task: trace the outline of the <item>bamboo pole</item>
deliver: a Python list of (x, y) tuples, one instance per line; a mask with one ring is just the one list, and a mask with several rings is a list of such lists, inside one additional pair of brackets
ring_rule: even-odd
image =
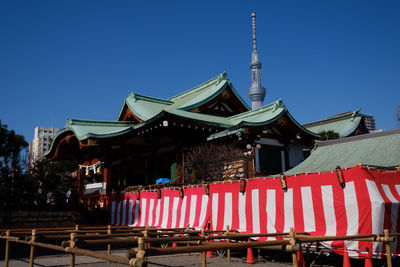
[(5, 267), (8, 267), (9, 265), (9, 250), (10, 242), (8, 238), (10, 236), (10, 232), (8, 229), (6, 232), (6, 237), (7, 237), (6, 241), (5, 250)]
[[(308, 236), (296, 234), (296, 240), (303, 242), (301, 243), (310, 242), (324, 241), (345, 240), (367, 241), (384, 242), (385, 239), (386, 238), (376, 234), (370, 235), (363, 235), (343, 236)], [(391, 242), (391, 241), (395, 240), (391, 237), (387, 237), (387, 240)]]
[[(105, 245), (110, 246), (114, 244), (121, 245), (136, 245), (138, 242), (138, 237), (131, 238), (127, 237), (121, 237), (119, 238), (114, 238), (95, 240), (96, 239), (82, 240), (76, 240), (75, 244), (81, 246), (88, 246), (88, 247), (92, 246), (101, 245)], [(65, 247), (69, 247), (70, 241), (64, 241), (60, 244)]]
[[(71, 233), (70, 236), (70, 246), (71, 248), (75, 247), (75, 233)], [(75, 265), (75, 253), (71, 252), (73, 253), (70, 253), (70, 267), (74, 267)]]
[[(119, 237), (133, 237), (142, 236), (142, 234), (140, 233), (116, 233), (112, 234), (104, 233), (105, 234), (99, 233), (92, 233), (88, 234), (76, 234), (76, 239), (79, 240), (90, 240), (94, 239), (99, 240), (108, 238)], [(60, 234), (52, 235), (54, 234), (49, 235), (45, 234), (46, 235), (39, 234), (41, 235), (37, 235), (37, 239), (36, 240), (52, 241), (56, 241), (69, 240), (70, 236), (70, 234)], [(26, 239), (28, 241), (30, 240), (30, 236), (27, 236)]]
[[(227, 249), (227, 261), (230, 262), (231, 262), (231, 250), (229, 249)], [(225, 235), (229, 235), (230, 231), (230, 228), (228, 224), (226, 227), (226, 231)], [(227, 239), (226, 242), (229, 243), (230, 241), (231, 240)]]
[[(107, 245), (107, 254), (110, 255), (111, 255), (111, 245), (109, 242)], [(112, 230), (111, 225), (108, 225), (108, 229), (107, 234), (110, 235), (112, 234)]]
[[(31, 244), (30, 249), (30, 260), (29, 267), (33, 267), (34, 263), (34, 256), (35, 250), (35, 246)], [(32, 235), (31, 242), (35, 242), (36, 234), (36, 230), (34, 230), (36, 229), (32, 230)]]
[(387, 258), (387, 267), (392, 267), (392, 263), (391, 252), (389, 237), (389, 231), (388, 229), (384, 229), (384, 236), (385, 240), (384, 244), (385, 243)]
[[(295, 234), (294, 229), (293, 227), (290, 227), (290, 231), (289, 235), (290, 239), (290, 246), (292, 247), (296, 245), (296, 238)], [(292, 251), (292, 257), (293, 267), (298, 267), (298, 262), (297, 253), (298, 252)]]
[(129, 259), (125, 257), (113, 255), (109, 255), (105, 253), (94, 252), (94, 251), (71, 247), (66, 247), (65, 250), (67, 252), (73, 254), (83, 255), (105, 260), (112, 262), (118, 263), (125, 264), (129, 265), (130, 263)]
[[(206, 267), (207, 258), (206, 255), (206, 250), (203, 250), (202, 253), (202, 267)], [(201, 237), (203, 237), (204, 238), (206, 234), (204, 233), (206, 232), (204, 228), (201, 231)], [(188, 252), (189, 253), (190, 248), (188, 247), (187, 246)]]
[[(270, 241), (259, 241), (245, 242), (235, 243), (217, 242), (188, 247), (184, 246), (177, 247), (155, 248), (150, 249), (146, 250), (146, 255), (149, 256), (169, 255), (174, 254), (181, 254), (190, 252), (194, 252), (213, 251), (225, 249), (235, 249), (239, 250), (249, 248), (269, 246), (278, 245), (289, 245), (291, 241), (287, 240), (274, 240)], [(134, 258), (139, 249), (132, 249), (128, 251), (128, 258)]]

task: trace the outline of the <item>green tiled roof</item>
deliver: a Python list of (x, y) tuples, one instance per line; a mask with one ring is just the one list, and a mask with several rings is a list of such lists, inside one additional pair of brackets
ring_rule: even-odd
[(175, 96), (168, 99), (174, 103), (169, 109), (176, 109), (189, 110), (193, 108), (197, 107), (210, 100), (219, 94), (223, 90), (228, 86), (230, 86), (233, 92), (239, 101), (248, 109), (250, 109), (243, 99), (240, 96), (233, 87), (232, 83), (228, 79), (225, 71), (217, 76), (193, 88)]
[(108, 138), (121, 135), (127, 133), (131, 131), (133, 126), (131, 122), (109, 121), (97, 121), (89, 120), (71, 119), (67, 119), (67, 122), (64, 128), (56, 134), (51, 145), (49, 149), (45, 154), (45, 157), (49, 155), (53, 152), (53, 147), (55, 143), (64, 133), (72, 131), (75, 135), (78, 140), (84, 140), (90, 138), (97, 138), (99, 139), (104, 138)]
[(133, 113), (141, 120), (145, 121), (157, 115), (162, 111), (169, 111), (182, 110), (186, 111), (200, 106), (220, 94), (223, 90), (229, 86), (236, 97), (248, 110), (249, 108), (245, 102), (238, 94), (224, 72), (217, 76), (193, 88), (175, 96), (167, 100), (151, 97), (141, 95), (132, 93), (126, 98), (117, 119), (121, 117), (125, 103)]
[[(130, 93), (128, 97), (124, 102), (135, 115), (140, 119), (144, 121), (150, 119), (160, 113), (160, 112), (169, 108), (169, 106), (173, 104), (173, 102), (166, 100), (145, 96), (138, 94)], [(122, 115), (123, 106), (118, 117), (118, 118)]]
[(120, 135), (130, 131), (132, 124), (131, 122), (107, 121), (96, 121), (86, 120), (72, 119), (68, 119), (64, 130), (69, 130), (73, 131), (76, 136), (79, 140), (83, 140), (89, 138), (106, 138)]
[(280, 99), (260, 108), (241, 113), (227, 118), (224, 118), (227, 124), (229, 123), (234, 129), (228, 129), (218, 133), (212, 134), (207, 140), (211, 140), (223, 137), (229, 135), (235, 134), (241, 131), (241, 130), (236, 129), (239, 124), (240, 127), (247, 126), (259, 126), (266, 125), (280, 118), (285, 113), (293, 123), (302, 131), (318, 139), (319, 135), (308, 130), (304, 128), (293, 118), (284, 105), (282, 100)]
[(279, 117), (286, 109), (281, 99), (278, 100), (260, 108), (252, 110), (235, 115), (228, 118), (231, 122), (231, 123), (235, 125), (241, 123), (248, 125), (255, 126), (261, 125), (271, 121)]
[(287, 175), (293, 175), (302, 172), (315, 172), (333, 170), (338, 166), (343, 167), (341, 168), (354, 166), (358, 163), (365, 165), (384, 167), (400, 166), (400, 129), (395, 130), (366, 134), (344, 138), (334, 140), (317, 142), (316, 147), (308, 158), (294, 168), (284, 173)]
[(323, 131), (333, 131), (339, 134), (340, 137), (346, 137), (350, 135), (359, 127), (362, 122), (362, 116), (359, 115), (359, 110), (352, 112), (347, 112), (331, 117), (319, 121), (308, 123), (302, 126), (315, 133), (319, 133)]
[(233, 126), (232, 124), (228, 119), (223, 117), (204, 114), (192, 112), (181, 110), (172, 110), (166, 112), (179, 116), (183, 118), (187, 118), (189, 119), (194, 120), (208, 124), (221, 127), (223, 128), (227, 128)]
[[(135, 131), (148, 124), (165, 116), (170, 115), (180, 119), (193, 121), (218, 128), (221, 134), (215, 136), (211, 139), (222, 137), (241, 127), (245, 126), (249, 127), (266, 125), (280, 118), (283, 114), (287, 114), (294, 124), (302, 131), (315, 137), (318, 136), (307, 130), (297, 123), (289, 113), (281, 100), (276, 101), (270, 104), (254, 110), (251, 110), (229, 117), (216, 116), (195, 112), (188, 111), (194, 108), (200, 106), (218, 96), (225, 88), (229, 87), (236, 98), (248, 110), (248, 106), (238, 94), (224, 72), (219, 75), (200, 85), (167, 100), (132, 93), (126, 98), (116, 121), (99, 121), (68, 119), (66, 126), (60, 133), (61, 135), (67, 131), (72, 131), (80, 141), (89, 138), (107, 138), (122, 135), (131, 131)], [(126, 106), (137, 117), (142, 121), (141, 123), (119, 121)]]

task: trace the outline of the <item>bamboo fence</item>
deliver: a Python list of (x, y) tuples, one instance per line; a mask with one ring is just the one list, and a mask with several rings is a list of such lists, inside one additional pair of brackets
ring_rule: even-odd
[[(140, 267), (147, 266), (149, 256), (168, 255), (202, 252), (202, 265), (206, 267), (206, 252), (225, 250), (229, 262), (231, 250), (241, 250), (251, 248), (256, 248), (284, 250), (292, 254), (293, 266), (298, 267), (297, 253), (302, 248), (301, 244), (326, 241), (344, 240), (381, 242), (385, 243), (387, 267), (392, 267), (392, 256), (389, 243), (394, 241), (394, 237), (399, 237), (400, 233), (390, 233), (386, 228), (383, 234), (344, 236), (314, 236), (307, 233), (295, 233), (292, 227), (289, 233), (257, 234), (238, 233), (230, 230), (222, 231), (199, 231), (188, 227), (184, 228), (177, 228), (163, 229), (148, 227), (109, 226), (77, 226), (73, 227), (43, 228), (32, 229), (28, 228), (0, 229), (0, 238), (6, 240), (5, 251), (5, 267), (9, 266), (10, 243), (13, 242), (30, 246), (30, 255), (29, 266), (33, 267), (36, 247), (41, 247), (70, 254), (70, 267), (75, 266), (75, 255), (83, 255), (121, 264)], [(122, 245), (130, 247), (125, 256), (112, 255), (111, 250), (112, 245)], [(256, 237), (276, 237), (278, 240), (264, 241), (250, 241)], [(90, 248), (107, 245), (107, 253), (90, 250)], [(168, 246), (168, 244), (177, 244), (181, 246)]]

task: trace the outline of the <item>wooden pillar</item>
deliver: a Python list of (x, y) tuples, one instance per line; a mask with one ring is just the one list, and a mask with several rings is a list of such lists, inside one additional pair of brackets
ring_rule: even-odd
[(104, 167), (103, 170), (103, 180), (106, 184), (106, 195), (110, 195), (111, 191), (111, 182), (112, 184), (111, 177), (111, 172), (110, 167)]
[(184, 156), (182, 150), (175, 149), (177, 157), (176, 155), (177, 168), (176, 172), (177, 178), (177, 183), (184, 183)]
[(77, 188), (78, 196), (81, 197), (84, 195), (84, 185), (85, 173), (85, 169), (81, 168), (80, 167), (77, 171), (78, 175), (77, 180)]
[(285, 169), (281, 171), (283, 172), (290, 169), (289, 152), (289, 148), (288, 144), (285, 144), (284, 149), (284, 157)]
[(254, 178), (253, 175), (253, 158), (251, 155), (249, 158), (248, 156), (247, 168), (248, 166), (248, 171), (247, 178)]

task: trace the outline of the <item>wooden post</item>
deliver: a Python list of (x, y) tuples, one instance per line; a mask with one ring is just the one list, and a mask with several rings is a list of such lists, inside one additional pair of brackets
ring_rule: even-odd
[[(202, 254), (202, 267), (206, 267), (206, 251), (203, 251)], [(205, 230), (204, 227), (201, 231), (201, 236), (203, 236), (204, 238), (205, 234)]]
[[(30, 250), (30, 262), (29, 266), (32, 267), (33, 267), (34, 263), (34, 259), (35, 247), (34, 245), (31, 245)], [(36, 236), (36, 231), (34, 228), (32, 231), (31, 243), (34, 242), (35, 242)]]
[(9, 263), (9, 247), (10, 243), (9, 239), (8, 239), (10, 235), (10, 231), (8, 229), (6, 232), (6, 237), (7, 237), (6, 241), (5, 254), (5, 267), (8, 267)]
[[(227, 261), (230, 262), (231, 262), (231, 250), (229, 249), (227, 249)], [(226, 229), (225, 235), (229, 235), (230, 229), (229, 224), (228, 226), (227, 224)], [(230, 241), (228, 238), (226, 242), (229, 243)]]
[(384, 229), (384, 233), (385, 243), (387, 258), (387, 267), (392, 267), (391, 249), (390, 247), (389, 236), (389, 231), (388, 229)]
[[(291, 248), (292, 246), (293, 248), (296, 243), (294, 228), (292, 227), (290, 227), (290, 232), (289, 234)], [(296, 251), (292, 251), (292, 257), (293, 267), (298, 267), (297, 251), (296, 253)]]
[[(184, 230), (188, 232), (190, 231), (190, 225), (188, 222), (187, 226), (188, 227)], [(190, 256), (190, 254), (188, 251), (187, 255)], [(188, 247), (191, 245), (188, 243), (187, 246)], [(189, 234), (186, 235), (189, 237)]]
[(138, 238), (138, 252), (136, 254), (136, 258), (144, 261), (146, 260), (146, 256), (144, 255), (146, 255), (144, 239), (145, 238), (142, 237)]
[[(111, 243), (107, 244), (107, 254), (110, 255), (111, 255), (111, 244), (109, 244)], [(112, 232), (111, 225), (108, 225), (108, 227), (107, 234), (111, 235)]]
[[(146, 226), (145, 230), (143, 232), (143, 237), (147, 239), (149, 237), (148, 234), (148, 229), (147, 231), (148, 226)], [(149, 247), (148, 243), (145, 243), (144, 248), (146, 249), (150, 248)]]
[[(75, 233), (71, 233), (70, 236), (70, 247), (75, 247), (75, 235), (76, 235)], [(75, 265), (75, 253), (71, 252), (70, 257), (70, 267), (74, 267)]]

